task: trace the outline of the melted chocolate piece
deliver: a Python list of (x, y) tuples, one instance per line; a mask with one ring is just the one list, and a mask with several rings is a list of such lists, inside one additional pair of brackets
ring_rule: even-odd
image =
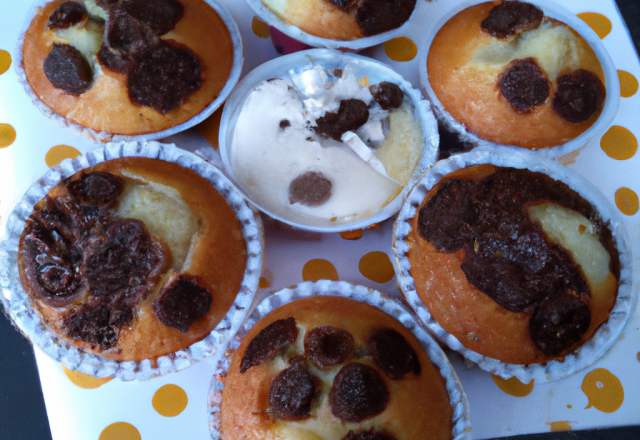
[(134, 65), (134, 60), (124, 52), (110, 48), (103, 43), (100, 48), (97, 54), (97, 58), (102, 65), (108, 69), (117, 73), (126, 74)]
[(320, 368), (325, 368), (341, 364), (346, 362), (352, 357), (354, 348), (353, 336), (348, 331), (327, 325), (314, 328), (305, 335), (304, 344), (305, 355), (315, 363)]
[(106, 24), (104, 41), (107, 46), (111, 48), (130, 55), (142, 52), (161, 43), (157, 34), (149, 25), (138, 20), (130, 15), (125, 5), (129, 2), (123, 3), (115, 3), (109, 7), (109, 18)]
[(544, 15), (543, 11), (535, 5), (518, 1), (504, 1), (492, 9), (487, 17), (481, 22), (481, 28), (486, 32), (499, 39), (504, 39), (518, 32), (535, 29), (539, 27)]
[(404, 94), (398, 85), (384, 81), (383, 82), (370, 86), (369, 88), (375, 100), (383, 110), (392, 110), (401, 106), (403, 100)]
[(369, 112), (367, 106), (363, 101), (355, 99), (341, 100), (338, 111), (327, 113), (316, 120), (317, 127), (313, 127), (316, 133), (324, 137), (340, 141), (343, 134), (348, 131), (354, 131), (366, 123), (369, 117)]
[(130, 71), (127, 77), (127, 85), (130, 99), (134, 104), (153, 108), (160, 113), (165, 114), (178, 107), (183, 101), (200, 88), (202, 82), (200, 62), (196, 54), (191, 51), (188, 47), (180, 44), (164, 42), (155, 48), (146, 52), (138, 57), (138, 66)]
[(102, 301), (95, 301), (74, 309), (63, 319), (63, 330), (67, 336), (73, 339), (84, 341), (94, 345), (99, 345), (102, 350), (106, 350), (116, 345), (118, 340), (118, 329), (110, 324), (111, 312), (108, 302)]
[(253, 366), (257, 366), (270, 359), (276, 356), (279, 351), (295, 341), (298, 335), (298, 330), (295, 319), (292, 317), (275, 321), (260, 331), (248, 345), (243, 354), (241, 361), (240, 372), (243, 373)]
[(60, 4), (49, 17), (49, 29), (63, 29), (68, 28), (73, 25), (80, 22), (89, 15), (83, 2), (67, 1)]
[(122, 191), (124, 186), (124, 179), (109, 173), (103, 172), (90, 172), (92, 173), (83, 174), (80, 178), (69, 183), (68, 187), (72, 195), (79, 201), (84, 204), (96, 205), (100, 206), (115, 201)]
[(145, 297), (149, 292), (149, 284), (159, 273), (166, 264), (169, 258), (164, 252), (162, 246), (152, 238), (143, 222), (131, 219), (116, 220), (108, 226), (104, 234), (97, 242), (96, 249), (89, 253), (84, 270), (90, 293), (95, 296), (107, 296), (121, 293), (137, 297)]
[(385, 431), (377, 431), (373, 429), (367, 430), (357, 431), (349, 431), (348, 434), (341, 440), (396, 440), (396, 438), (391, 434)]
[(212, 294), (208, 291), (203, 282), (200, 278), (191, 276), (185, 274), (181, 274), (162, 288), (152, 306), (154, 312), (156, 316), (163, 324), (177, 329), (186, 333), (193, 324), (208, 313), (212, 304)]
[(416, 352), (401, 334), (390, 328), (386, 328), (377, 331), (371, 336), (368, 342), (368, 351), (372, 356), (379, 368), (388, 376), (393, 379), (399, 379), (409, 373), (420, 374), (421, 368)]
[(283, 130), (291, 126), (290, 120), (284, 119), (280, 121), (279, 126), (282, 130)]
[(579, 341), (590, 325), (591, 315), (589, 307), (577, 297), (569, 293), (562, 292), (554, 295), (550, 295), (536, 307), (529, 322), (529, 326), (532, 339), (540, 351), (549, 356), (558, 356), (564, 351), (570, 348)]
[(350, 11), (356, 6), (357, 2), (357, 0), (326, 0), (328, 1), (337, 7), (346, 11)]
[(45, 74), (53, 86), (66, 92), (73, 95), (79, 95), (85, 92), (91, 87), (93, 80), (93, 73), (89, 63), (79, 50), (72, 46), (65, 44), (54, 43), (52, 49), (49, 53), (44, 62), (43, 67)]
[(329, 394), (329, 403), (332, 414), (344, 422), (359, 422), (382, 412), (387, 406), (389, 399), (389, 392), (384, 380), (376, 370), (366, 365), (359, 363), (350, 363), (343, 367), (338, 373), (335, 378)]
[(446, 127), (439, 120), (438, 124), (438, 128), (440, 140), (439, 149), (439, 154), (438, 158), (439, 160), (447, 158), (455, 154), (471, 151), (478, 144), (461, 140), (460, 134)]
[(312, 376), (306, 371), (303, 360), (294, 358), (293, 365), (284, 370), (278, 374), (272, 379), (269, 391), (269, 407), (268, 412), (274, 419), (293, 420), (300, 420), (309, 417), (311, 403), (315, 393), (315, 388)]
[(357, 10), (355, 15), (356, 21), (365, 36), (369, 36), (379, 34), (399, 27), (407, 21), (411, 16), (416, 4), (416, 0), (363, 0)]
[(123, 3), (123, 7), (130, 16), (143, 23), (149, 26), (156, 34), (161, 35), (170, 31), (174, 28), (184, 15), (184, 6), (177, 0), (129, 0)]
[(549, 96), (550, 92), (550, 87), (549, 82), (533, 58), (521, 59), (513, 60), (499, 78), (498, 83), (502, 95), (511, 105), (514, 110), (521, 113), (526, 113), (533, 107), (543, 104)]
[(290, 204), (299, 203), (306, 206), (319, 206), (327, 202), (332, 194), (332, 183), (321, 172), (307, 172), (302, 174), (292, 181), (289, 186), (289, 198)]
[(589, 71), (580, 69), (568, 74), (561, 76), (557, 79), (557, 88), (552, 103), (552, 107), (555, 112), (564, 119), (572, 123), (578, 124), (588, 120), (601, 109), (605, 98), (605, 88), (601, 81), (596, 75)]
[(53, 294), (57, 294), (65, 292), (74, 279), (74, 275), (69, 265), (62, 262), (53, 262), (42, 264), (37, 270), (37, 280), (44, 289)]

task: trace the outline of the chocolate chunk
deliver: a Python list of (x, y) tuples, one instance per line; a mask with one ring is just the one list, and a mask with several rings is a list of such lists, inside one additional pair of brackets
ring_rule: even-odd
[(69, 183), (68, 187), (71, 193), (81, 202), (85, 204), (102, 205), (113, 201), (119, 196), (123, 189), (124, 185), (124, 181), (122, 178), (106, 172), (90, 172), (92, 173), (83, 174), (80, 178)]
[(403, 100), (404, 94), (398, 85), (384, 81), (383, 82), (370, 86), (369, 88), (375, 100), (383, 110), (392, 110), (401, 106)]
[(533, 107), (543, 104), (549, 96), (550, 92), (550, 87), (549, 82), (533, 58), (521, 59), (513, 60), (499, 78), (498, 83), (502, 95), (511, 105), (514, 110), (521, 113), (526, 113)]
[(93, 296), (106, 296), (118, 293), (124, 293), (136, 296), (145, 296), (148, 292), (149, 284), (166, 266), (170, 258), (165, 252), (161, 244), (157, 242), (152, 238), (145, 225), (141, 221), (130, 219), (122, 219), (111, 223), (107, 228), (104, 234), (97, 242), (96, 249), (88, 255), (84, 271), (90, 292)]
[(124, 3), (115, 3), (109, 7), (109, 17), (106, 24), (104, 41), (108, 47), (130, 55), (136, 54), (144, 51), (159, 44), (160, 40), (155, 31), (147, 24), (140, 21), (133, 17), (128, 13)]
[(63, 332), (72, 339), (81, 340), (95, 345), (99, 345), (102, 350), (106, 350), (116, 345), (118, 340), (118, 331), (110, 322), (110, 306), (104, 301), (95, 301), (74, 309), (63, 319)]
[(346, 11), (350, 11), (354, 8), (357, 3), (357, 0), (328, 0), (330, 3), (337, 7)]
[(188, 47), (180, 44), (164, 42), (152, 50), (146, 52), (138, 57), (138, 66), (130, 71), (127, 77), (127, 85), (130, 99), (134, 104), (153, 108), (160, 113), (165, 114), (178, 107), (183, 101), (200, 88), (202, 82), (200, 62), (196, 54), (191, 51)]
[(577, 297), (569, 293), (562, 292), (548, 297), (535, 308), (529, 323), (529, 327), (532, 339), (540, 351), (549, 356), (558, 356), (564, 351), (570, 348), (579, 341), (590, 325), (591, 315), (589, 307)]
[(295, 319), (292, 317), (275, 321), (260, 331), (248, 345), (243, 354), (241, 361), (240, 372), (243, 373), (253, 366), (257, 366), (274, 357), (282, 349), (295, 341), (298, 334), (298, 330)]
[(87, 9), (83, 3), (72, 1), (67, 1), (60, 4), (49, 17), (49, 29), (61, 29), (68, 28), (73, 25), (80, 22), (88, 16)]
[(360, 363), (350, 363), (343, 367), (336, 376), (329, 394), (329, 403), (332, 414), (344, 422), (359, 422), (382, 412), (387, 406), (389, 399), (389, 392), (383, 378), (374, 368)]
[(353, 336), (348, 331), (327, 325), (314, 328), (305, 335), (304, 344), (305, 355), (312, 360), (319, 368), (325, 368), (337, 365), (346, 362), (352, 357), (354, 348)]
[(97, 54), (98, 61), (106, 68), (117, 73), (126, 74), (134, 65), (134, 59), (124, 52), (113, 49), (107, 46), (103, 42)]
[(291, 126), (290, 120), (284, 119), (280, 121), (279, 126), (283, 130)]
[(65, 44), (61, 44), (55, 43), (45, 60), (43, 65), (43, 69), (48, 79), (54, 87), (64, 90), (67, 93), (74, 95), (79, 95), (85, 92), (91, 87), (93, 80), (93, 73), (89, 63), (79, 50), (72, 46)]
[(303, 359), (294, 359), (293, 365), (284, 370), (278, 374), (272, 379), (269, 391), (269, 407), (268, 412), (274, 419), (293, 420), (300, 420), (309, 417), (311, 403), (315, 392), (315, 388), (312, 376), (306, 371)]
[(322, 117), (316, 120), (317, 127), (313, 127), (316, 133), (324, 137), (331, 138), (340, 141), (343, 134), (348, 131), (353, 131), (366, 123), (369, 117), (369, 112), (367, 106), (363, 101), (355, 99), (341, 100), (338, 111), (327, 113)]
[(379, 34), (399, 27), (407, 21), (411, 16), (415, 8), (416, 0), (362, 0), (356, 12), (356, 21), (365, 36), (369, 36)]
[(321, 172), (306, 172), (293, 180), (289, 186), (289, 200), (291, 204), (298, 203), (303, 205), (313, 207), (325, 204), (332, 194), (332, 183)]
[(175, 278), (163, 287), (152, 305), (153, 310), (156, 316), (163, 324), (177, 329), (186, 333), (193, 324), (208, 313), (212, 304), (212, 296), (204, 283), (200, 278), (183, 274), (181, 274)]
[(504, 1), (492, 9), (487, 17), (482, 21), (481, 26), (482, 29), (498, 39), (504, 39), (518, 32), (535, 29), (539, 27), (544, 15), (543, 11), (535, 5), (518, 1)]
[(478, 144), (462, 140), (459, 133), (452, 130), (447, 127), (440, 121), (438, 123), (438, 130), (440, 139), (438, 160), (445, 159), (455, 154), (471, 151)]
[(386, 328), (377, 331), (371, 336), (368, 342), (368, 351), (380, 369), (388, 376), (393, 379), (399, 379), (411, 372), (418, 376), (422, 370), (416, 352), (401, 334), (390, 328)]
[(377, 431), (373, 429), (368, 430), (354, 431), (349, 431), (348, 434), (341, 440), (396, 440), (396, 438), (391, 434), (385, 431)]
[(177, 0), (129, 0), (123, 3), (124, 8), (128, 14), (137, 20), (149, 26), (155, 32), (159, 35), (165, 34), (173, 29), (184, 15), (184, 6)]
[(588, 120), (601, 109), (605, 99), (605, 88), (601, 81), (596, 75), (589, 71), (580, 69), (568, 74), (561, 76), (557, 79), (557, 88), (552, 103), (552, 107), (556, 113), (564, 119), (572, 123), (578, 124)]

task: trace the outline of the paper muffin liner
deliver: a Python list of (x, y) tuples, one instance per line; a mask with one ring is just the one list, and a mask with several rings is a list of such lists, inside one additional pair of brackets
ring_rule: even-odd
[[(431, 106), (412, 85), (399, 74), (383, 63), (360, 55), (325, 49), (312, 49), (283, 56), (269, 61), (259, 66), (244, 77), (229, 97), (225, 105), (221, 120), (219, 135), (220, 154), (227, 173), (250, 201), (262, 211), (273, 218), (296, 228), (318, 232), (337, 232), (363, 228), (387, 219), (399, 211), (403, 199), (424, 171), (435, 163), (438, 154), (439, 138), (436, 118), (431, 110)], [(409, 99), (414, 108), (413, 116), (419, 123), (422, 130), (423, 140), (421, 156), (411, 177), (398, 196), (371, 216), (349, 223), (326, 226), (311, 226), (285, 219), (260, 206), (243, 187), (235, 177), (230, 158), (232, 141), (236, 122), (246, 99), (256, 86), (266, 80), (278, 77), (288, 77), (290, 73), (308, 70), (316, 65), (327, 71), (342, 68), (348, 63), (354, 67), (358, 75), (366, 72), (368, 77), (374, 76), (376, 80), (371, 83), (384, 80), (397, 84)]]
[[(591, 47), (601, 64), (605, 78), (606, 99), (602, 110), (597, 120), (586, 130), (578, 136), (568, 142), (555, 146), (534, 150), (530, 150), (541, 156), (553, 159), (557, 159), (576, 150), (585, 145), (592, 139), (601, 134), (610, 126), (617, 113), (620, 100), (620, 84), (616, 68), (600, 37), (581, 19), (557, 3), (546, 0), (524, 0), (539, 7), (544, 11), (544, 15), (563, 22), (580, 35)], [(433, 105), (434, 112), (439, 121), (447, 128), (460, 136), (461, 141), (477, 145), (479, 147), (493, 147), (498, 146), (509, 147), (520, 150), (525, 148), (513, 145), (500, 144), (482, 139), (453, 117), (444, 107), (435, 94), (430, 84), (427, 69), (427, 60), (430, 47), (436, 35), (443, 26), (458, 13), (472, 6), (487, 2), (490, 0), (471, 0), (463, 3), (454, 8), (439, 21), (428, 35), (420, 49), (418, 69), (421, 86), (424, 92)]]
[(380, 44), (392, 39), (403, 35), (412, 19), (415, 17), (417, 10), (421, 2), (417, 1), (416, 5), (409, 19), (399, 27), (382, 33), (367, 37), (351, 40), (337, 40), (315, 36), (303, 31), (299, 28), (288, 23), (282, 20), (276, 15), (260, 0), (246, 0), (249, 5), (259, 17), (262, 20), (271, 27), (274, 27), (281, 32), (298, 41), (312, 47), (344, 50), (353, 52), (362, 50), (366, 48)]
[[(394, 224), (393, 233), (394, 266), (399, 286), (405, 297), (420, 319), (438, 340), (485, 370), (506, 379), (516, 376), (524, 384), (534, 379), (538, 384), (562, 379), (591, 365), (603, 356), (614, 344), (621, 334), (636, 302), (637, 288), (632, 284), (633, 274), (631, 246), (626, 230), (614, 207), (595, 186), (555, 161), (546, 159), (527, 151), (498, 147), (484, 147), (440, 161), (422, 176), (407, 198)], [(537, 364), (525, 365), (511, 364), (487, 357), (465, 347), (460, 340), (443, 329), (420, 299), (411, 272), (411, 264), (408, 257), (410, 246), (407, 240), (412, 230), (411, 222), (430, 189), (445, 176), (455, 171), (478, 164), (490, 164), (502, 167), (509, 167), (543, 173), (558, 181), (564, 182), (592, 205), (609, 226), (619, 253), (621, 269), (617, 298), (608, 320), (600, 326), (591, 339), (572, 353), (565, 356), (564, 361), (553, 360)]]
[[(121, 142), (108, 144), (73, 160), (68, 159), (53, 167), (40, 179), (29, 188), (8, 218), (4, 239), (0, 245), (0, 297), (7, 313), (17, 328), (36, 346), (57, 362), (72, 370), (98, 377), (117, 377), (124, 381), (143, 380), (185, 369), (201, 359), (216, 354), (220, 349), (237, 331), (248, 312), (257, 290), (264, 257), (264, 233), (261, 220), (246, 202), (244, 198), (228, 179), (216, 168), (197, 156), (174, 146), (155, 142), (144, 142), (128, 143)], [(154, 367), (151, 360), (117, 362), (79, 349), (60, 338), (41, 318), (31, 306), (32, 301), (21, 285), (17, 259), (20, 239), (26, 221), (36, 203), (56, 184), (82, 170), (102, 162), (123, 157), (140, 157), (158, 159), (174, 163), (191, 170), (208, 180), (225, 199), (235, 213), (241, 225), (247, 252), (247, 264), (238, 294), (226, 315), (205, 338), (181, 350), (157, 358)]]
[(25, 35), (39, 8), (43, 7), (53, 0), (38, 0), (30, 9), (27, 15), (14, 51), (15, 68), (18, 80), (22, 85), (29, 99), (43, 115), (52, 120), (59, 126), (70, 129), (75, 134), (101, 143), (114, 142), (135, 142), (155, 140), (167, 137), (186, 130), (200, 123), (208, 117), (222, 105), (239, 80), (244, 59), (241, 35), (238, 27), (230, 12), (217, 0), (202, 0), (216, 11), (229, 31), (233, 47), (233, 64), (228, 78), (224, 86), (215, 99), (199, 113), (186, 121), (169, 128), (152, 133), (136, 135), (125, 135), (117, 134), (106, 131), (98, 131), (78, 124), (57, 113), (47, 106), (33, 91), (28, 81), (23, 65), (22, 51)]
[(209, 391), (208, 404), (209, 431), (213, 440), (224, 440), (220, 432), (221, 415), (220, 410), (224, 392), (224, 381), (232, 358), (231, 354), (239, 347), (244, 337), (255, 324), (274, 310), (283, 305), (299, 299), (318, 296), (334, 296), (350, 299), (370, 305), (388, 314), (400, 322), (416, 336), (431, 361), (438, 369), (445, 382), (453, 411), (452, 420), (452, 440), (472, 440), (468, 400), (456, 373), (445, 354), (438, 344), (422, 327), (411, 312), (400, 300), (391, 298), (380, 292), (363, 286), (354, 285), (343, 281), (320, 280), (316, 282), (303, 282), (291, 288), (285, 288), (269, 296), (258, 303), (234, 338), (229, 341), (223, 356), (218, 357), (218, 362)]

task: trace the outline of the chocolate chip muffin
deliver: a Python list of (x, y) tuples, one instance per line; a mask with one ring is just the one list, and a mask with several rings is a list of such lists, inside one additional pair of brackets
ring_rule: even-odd
[(98, 0), (67, 1), (57, 0), (40, 7), (25, 34), (22, 49), (22, 65), (30, 91), (52, 112), (64, 118), (66, 123), (76, 124), (101, 140), (108, 140), (115, 135), (146, 135), (162, 131), (189, 120), (203, 111), (217, 98), (230, 77), (234, 61), (234, 44), (229, 29), (219, 14), (203, 0), (126, 0), (121, 2)]
[(429, 85), (445, 111), (472, 133), (486, 141), (532, 149), (539, 149), (561, 145), (577, 137), (593, 125), (602, 111), (606, 96), (605, 78), (600, 61), (585, 39), (565, 23), (546, 16), (541, 8), (528, 3), (512, 0), (482, 3), (463, 10), (450, 19), (436, 34), (429, 48), (427, 58), (427, 70)]
[(118, 362), (152, 360), (188, 347), (208, 335), (229, 311), (240, 289), (248, 259), (241, 225), (234, 211), (222, 195), (203, 177), (174, 163), (139, 157), (130, 157), (107, 161), (78, 172), (54, 186), (35, 206), (26, 223), (20, 239), (18, 261), (22, 285), (37, 312), (58, 338), (80, 349)]
[(451, 439), (453, 413), (444, 380), (423, 349), (417, 338), (398, 321), (384, 312), (364, 303), (336, 296), (315, 296), (295, 300), (278, 308), (256, 323), (244, 337), (240, 346), (233, 355), (226, 378), (221, 407), (220, 438), (225, 440), (242, 439), (312, 439), (326, 438), (350, 440), (364, 439), (399, 440), (424, 438), (437, 439)]

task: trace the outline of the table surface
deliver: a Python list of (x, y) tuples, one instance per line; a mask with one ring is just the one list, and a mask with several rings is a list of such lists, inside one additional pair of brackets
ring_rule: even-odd
[[(0, 351), (11, 354), (0, 356), (0, 439), (36, 439), (49, 440), (51, 436), (36, 364), (32, 347), (12, 326), (4, 315), (0, 320)], [(596, 430), (556, 432), (510, 437), (510, 440), (594, 440), (640, 439), (640, 426), (625, 427)], [(640, 0), (615, 0), (631, 34), (636, 50), (640, 52)], [(640, 411), (636, 422), (640, 425)], [(6, 15), (2, 20), (7, 19)]]

